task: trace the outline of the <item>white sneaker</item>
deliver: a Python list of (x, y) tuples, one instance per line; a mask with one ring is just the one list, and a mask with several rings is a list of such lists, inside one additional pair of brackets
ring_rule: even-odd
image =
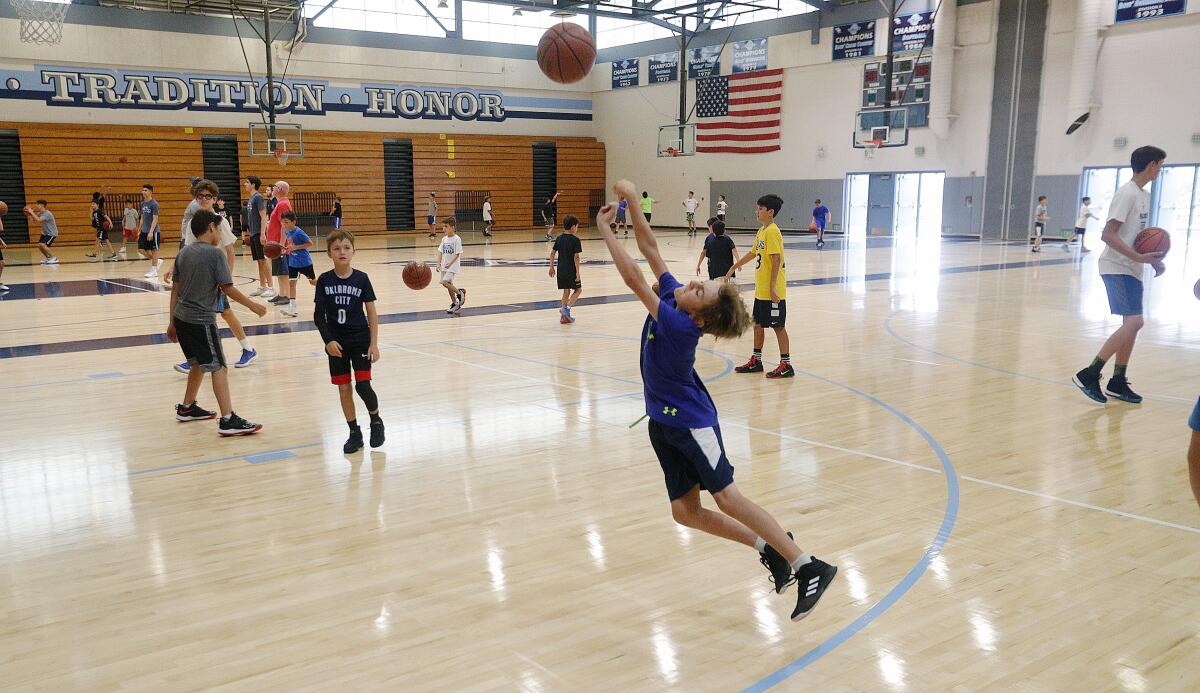
[(123, 255), (127, 254), (127, 248), (123, 247), (118, 250), (119, 254)]
[(50, 262), (49, 258), (45, 258), (39, 263), (42, 265), (46, 265), (50, 264)]
[(262, 296), (266, 290), (265, 287), (260, 286), (256, 290), (249, 294), (251, 297), (255, 297)]
[(286, 316), (291, 317), (297, 317), (298, 313), (296, 309), (289, 306), (281, 307), (281, 313)]
[(152, 269), (143, 275), (146, 278), (154, 278), (158, 277), (158, 273), (156, 269)]
[(164, 259), (158, 259), (155, 264), (155, 269), (157, 272), (157, 269), (161, 267), (164, 263)]
[(55, 257), (48, 258), (46, 265), (47, 264), (54, 265), (59, 264), (59, 259)]
[(267, 288), (261, 292), (261, 298), (266, 300), (270, 300), (277, 297), (277, 293), (273, 289)]
[(10, 287), (4, 284), (0, 284), (0, 291), (9, 291)]

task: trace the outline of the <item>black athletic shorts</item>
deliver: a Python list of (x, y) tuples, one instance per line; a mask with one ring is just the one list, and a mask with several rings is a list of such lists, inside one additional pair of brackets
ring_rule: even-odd
[(734, 469), (726, 456), (719, 427), (693, 429), (668, 426), (652, 419), (649, 423), (650, 441), (662, 468), (669, 499), (674, 502), (688, 493), (697, 485), (713, 494), (719, 492), (734, 481)]
[(160, 233), (156, 232), (151, 237), (144, 233), (139, 233), (138, 240), (138, 249), (147, 251), (156, 250), (158, 249), (160, 242)]
[(1044, 223), (1040, 222), (1035, 222), (1034, 224), (1035, 236), (1040, 237), (1044, 234)]
[(49, 236), (44, 234), (40, 235), (38, 243), (45, 245), (49, 247), (53, 245), (57, 238), (57, 236)]
[(311, 280), (315, 280), (314, 266), (310, 265), (302, 267), (291, 267), (289, 264), (288, 271), (289, 279), (297, 279), (301, 274)]
[(786, 299), (780, 301), (776, 304), (771, 301), (755, 298), (753, 306), (753, 316), (754, 324), (762, 327), (781, 328), (785, 326), (786, 318)]
[(255, 261), (264, 260), (266, 259), (261, 238), (261, 234), (250, 235), (250, 246), (252, 259)]
[(286, 259), (282, 256), (272, 259), (271, 263), (272, 269), (271, 276), (289, 276), (289, 271)]
[(173, 322), (176, 332), (178, 342), (188, 363), (206, 373), (212, 373), (218, 371), (226, 366), (218, 330), (215, 324), (196, 324), (183, 321), (177, 318), (173, 318)]
[(577, 275), (573, 273), (568, 273), (558, 272), (556, 275), (557, 281), (557, 285), (560, 290), (578, 290), (582, 288), (581, 282)]
[(645, 213), (644, 215), (648, 223), (651, 221), (652, 217), (652, 213)]
[(367, 353), (369, 345), (365, 343), (345, 343), (335, 339), (341, 346), (342, 356), (336, 357), (327, 354), (331, 381), (335, 385), (350, 384), (352, 370), (354, 381), (371, 381), (371, 363)]
[(101, 227), (96, 228), (96, 238), (101, 241), (109, 241), (109, 231), (104, 229), (103, 225), (99, 226)]

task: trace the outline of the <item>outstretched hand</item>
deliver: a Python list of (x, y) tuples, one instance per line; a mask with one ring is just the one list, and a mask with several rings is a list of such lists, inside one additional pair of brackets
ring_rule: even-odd
[(611, 232), (610, 225), (616, 217), (617, 203), (606, 203), (599, 211), (596, 219), (597, 223), (597, 227), (603, 234), (607, 228)]
[(632, 202), (636, 197), (636, 190), (634, 184), (630, 181), (625, 179), (621, 179), (614, 184), (613, 189), (614, 193), (618, 195), (618, 198), (622, 198)]

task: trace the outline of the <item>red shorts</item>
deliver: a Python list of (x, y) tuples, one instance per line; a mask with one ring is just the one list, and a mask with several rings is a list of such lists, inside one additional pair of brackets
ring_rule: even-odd
[(123, 234), (125, 239), (133, 239), (137, 238), (138, 234), (138, 230), (136, 229), (123, 228)]

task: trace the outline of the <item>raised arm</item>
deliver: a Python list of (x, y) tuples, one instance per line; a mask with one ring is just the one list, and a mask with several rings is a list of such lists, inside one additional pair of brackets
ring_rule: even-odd
[(618, 196), (629, 200), (628, 211), (631, 217), (639, 250), (649, 263), (652, 273), (656, 278), (662, 275), (668, 269), (659, 251), (656, 238), (639, 205), (633, 203), (636, 194), (634, 185), (626, 180), (620, 180), (615, 184), (614, 189)]
[(646, 280), (641, 268), (618, 241), (610, 226), (615, 216), (617, 204), (609, 203), (601, 208), (597, 217), (597, 226), (623, 280), (627, 285), (643, 303), (652, 317), (657, 320), (660, 300), (656, 292)]

